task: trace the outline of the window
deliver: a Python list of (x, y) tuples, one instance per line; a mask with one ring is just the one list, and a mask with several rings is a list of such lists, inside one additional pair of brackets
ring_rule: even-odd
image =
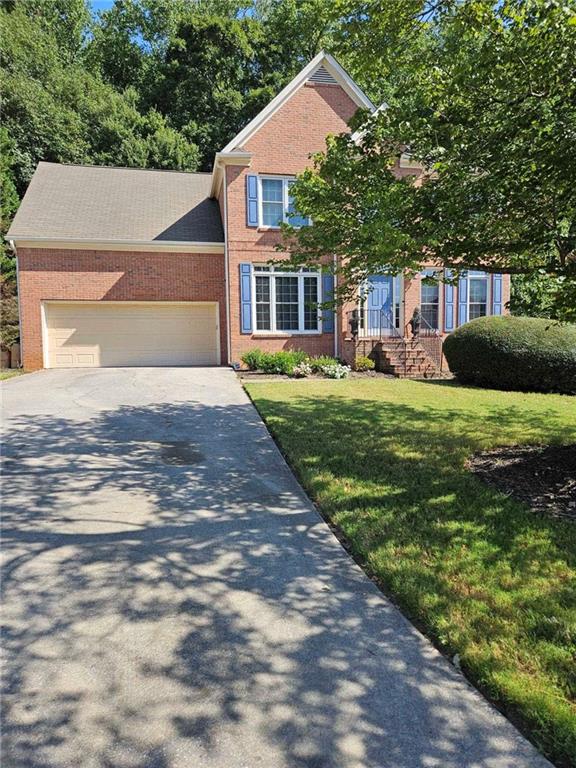
[(282, 179), (261, 179), (262, 203), (262, 216), (261, 223), (265, 226), (278, 227), (282, 223), (284, 216), (284, 184)]
[(262, 227), (280, 227), (281, 223), (285, 222), (297, 227), (309, 225), (309, 220), (296, 212), (290, 190), (295, 179), (283, 178), (259, 177), (261, 206), (259, 221)]
[(422, 274), (422, 278), (435, 278), (435, 283), (421, 281), (421, 297), (420, 302), (424, 328), (439, 329), (439, 283), (435, 270), (425, 270)]
[(468, 317), (469, 321), (487, 314), (488, 286), (487, 276), (481, 272), (471, 272), (469, 275), (469, 296)]
[(254, 326), (256, 331), (311, 333), (317, 333), (320, 329), (320, 315), (318, 305), (320, 298), (319, 282), (321, 275), (317, 272), (301, 271), (297, 273), (283, 272), (280, 267), (254, 266), (254, 303), (255, 321)]

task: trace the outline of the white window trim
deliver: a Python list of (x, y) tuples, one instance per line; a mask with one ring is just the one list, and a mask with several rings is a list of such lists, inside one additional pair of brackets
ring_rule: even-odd
[(443, 304), (444, 300), (442, 278), (442, 270), (439, 268), (425, 268), (420, 274), (420, 286), (419, 307), (422, 314), (422, 308), (425, 303), (432, 305), (430, 302), (422, 302), (422, 296), (423, 278), (428, 277), (433, 277), (437, 280), (438, 288), (437, 317), (438, 316), (437, 327), (432, 329), (441, 332), (444, 320), (443, 315)]
[[(258, 175), (257, 179), (258, 187), (258, 228), (265, 230), (280, 230), (280, 225), (267, 225), (263, 223), (263, 195), (262, 180), (282, 181), (282, 191), (283, 217), (283, 223), (289, 223), (288, 209), (289, 207), (289, 190), (290, 184), (296, 180), (296, 176), (288, 176), (268, 175)], [(307, 218), (308, 225), (311, 219)], [(265, 201), (269, 203), (274, 201)]]
[(470, 305), (480, 303), (478, 302), (471, 302), (471, 292), (470, 279), (478, 279), (482, 278), (486, 280), (486, 314), (478, 317), (490, 316), (492, 314), (491, 310), (492, 304), (491, 285), (492, 281), (490, 277), (489, 273), (484, 272), (481, 274), (470, 274), (470, 270), (467, 275), (467, 296), (466, 317), (468, 323), (470, 320)]
[[(267, 271), (258, 272), (253, 264), (251, 279), (252, 311), (252, 321), (253, 335), (274, 336), (322, 335), (322, 310), (318, 308), (318, 329), (304, 330), (304, 277), (317, 279), (317, 293), (319, 304), (322, 300), (321, 293), (322, 284), (320, 271), (309, 272), (302, 270), (298, 272), (289, 272), (272, 267)], [(275, 277), (298, 277), (298, 314), (299, 330), (277, 330), (276, 325), (276, 284)], [(270, 277), (270, 329), (258, 329), (256, 319), (256, 277)]]

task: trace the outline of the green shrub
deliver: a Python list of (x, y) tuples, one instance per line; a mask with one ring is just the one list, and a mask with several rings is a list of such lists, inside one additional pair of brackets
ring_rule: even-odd
[(328, 356), (318, 356), (316, 357), (310, 357), (307, 361), (311, 368), (314, 373), (322, 373), (322, 368), (329, 366), (334, 366), (339, 364), (339, 360), (335, 358)]
[(241, 357), (242, 361), (249, 369), (254, 371), (259, 369), (263, 352), (259, 349), (255, 349), (245, 352)]
[(375, 362), (368, 357), (364, 356), (359, 356), (355, 358), (354, 367), (354, 371), (362, 372), (374, 370), (375, 366)]
[(288, 351), (282, 351), (274, 353), (262, 353), (259, 360), (258, 369), (266, 373), (273, 374), (283, 374), (291, 376), (295, 367), (307, 360), (307, 354), (301, 350), (292, 350)]
[(537, 318), (504, 316), (479, 318), (464, 325), (448, 336), (444, 343), (444, 353), (451, 370), (460, 381), (499, 389), (511, 389), (549, 392), (576, 393), (576, 325), (560, 325), (550, 320)]

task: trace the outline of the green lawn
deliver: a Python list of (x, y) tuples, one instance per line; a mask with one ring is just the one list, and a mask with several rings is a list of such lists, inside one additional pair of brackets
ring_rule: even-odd
[(371, 381), (343, 381), (250, 383), (247, 390), (303, 483), (328, 518), (343, 532), (354, 552), (410, 617), (449, 654), (459, 653), (466, 674), (484, 689), (502, 708), (517, 719), (545, 753), (561, 765), (575, 765), (576, 740), (576, 525), (543, 519), (519, 503), (482, 484), (464, 469), (466, 458), (477, 451), (507, 444), (576, 442), (576, 399), (565, 396), (503, 392), (461, 387), (451, 382)]

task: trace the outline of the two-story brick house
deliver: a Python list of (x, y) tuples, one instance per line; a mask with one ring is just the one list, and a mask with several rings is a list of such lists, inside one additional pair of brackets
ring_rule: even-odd
[[(295, 215), (291, 208), (290, 183), (309, 163), (310, 154), (324, 149), (326, 136), (348, 131), (348, 122), (359, 107), (373, 109), (372, 103), (332, 57), (321, 53), (216, 156), (212, 174), (204, 174), (40, 163), (7, 236), (17, 253), (23, 363), (26, 368), (111, 366), (212, 365), (238, 363), (243, 352), (254, 347), (270, 350), (292, 348), (349, 358), (356, 344), (350, 337), (350, 312), (359, 308), (359, 339), (402, 337), (414, 306), (421, 306), (426, 326), (440, 337), (476, 316), (502, 313), (509, 294), (509, 277), (471, 272), (455, 286), (378, 275), (359, 288), (359, 306), (348, 305), (331, 312), (315, 306), (331, 295), (334, 281), (329, 270), (292, 273), (268, 266), (269, 259), (278, 259), (279, 222)], [(415, 172), (399, 163), (398, 173)]]

